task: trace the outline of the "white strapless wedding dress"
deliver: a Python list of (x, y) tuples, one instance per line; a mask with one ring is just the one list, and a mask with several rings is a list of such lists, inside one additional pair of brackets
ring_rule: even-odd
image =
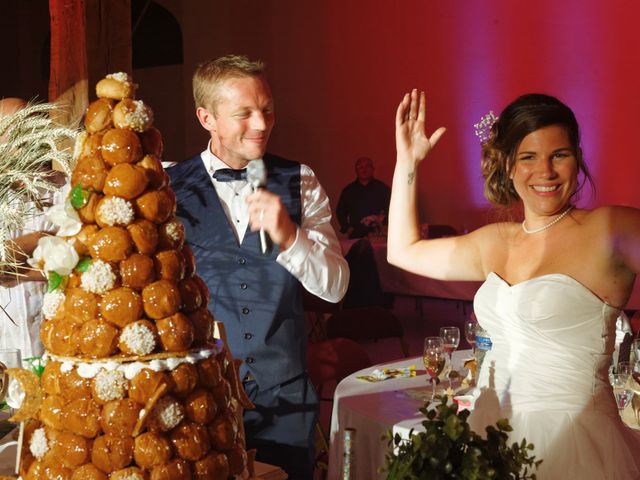
[(511, 285), (492, 272), (475, 296), (474, 309), (479, 322), (489, 333), (494, 346), (486, 356), (479, 376), (474, 411), (468, 420), (475, 431), (484, 433), (484, 427), (501, 418), (508, 418), (514, 430), (510, 435), (510, 443), (524, 439), (535, 446), (534, 455), (543, 461), (537, 474), (539, 480), (558, 479), (640, 479), (640, 434), (625, 426), (620, 419), (607, 376), (615, 341), (615, 322), (620, 310), (606, 304), (579, 282), (564, 274), (549, 274)]

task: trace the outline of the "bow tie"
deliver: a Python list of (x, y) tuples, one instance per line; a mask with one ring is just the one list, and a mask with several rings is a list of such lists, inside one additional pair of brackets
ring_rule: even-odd
[(213, 178), (219, 182), (228, 182), (242, 180), (246, 180), (247, 176), (246, 172), (246, 168), (237, 170), (228, 168), (223, 168), (221, 169), (217, 169), (213, 174)]

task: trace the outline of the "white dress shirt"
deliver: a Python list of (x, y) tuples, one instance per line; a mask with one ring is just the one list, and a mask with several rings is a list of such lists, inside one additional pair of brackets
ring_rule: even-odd
[[(348, 265), (341, 252), (339, 241), (331, 224), (331, 211), (328, 197), (311, 168), (301, 163), (301, 225), (297, 228), (296, 239), (290, 247), (278, 254), (276, 261), (288, 271), (311, 293), (329, 302), (337, 302), (342, 299), (348, 286), (349, 276)], [(217, 182), (212, 176), (216, 169), (230, 167), (212, 153), (208, 147), (201, 154), (203, 164), (211, 176), (212, 183), (219, 197), (226, 215), (235, 232), (237, 241), (241, 243), (247, 230), (249, 218), (248, 207), (246, 198), (253, 190), (246, 180), (226, 182)]]

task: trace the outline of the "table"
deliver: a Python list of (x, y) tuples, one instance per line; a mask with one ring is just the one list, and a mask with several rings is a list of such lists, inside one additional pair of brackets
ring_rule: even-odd
[[(385, 455), (388, 450), (388, 441), (380, 438), (390, 430), (406, 439), (411, 429), (421, 430), (424, 417), (418, 410), (424, 403), (404, 393), (420, 387), (427, 387), (427, 377), (422, 365), (422, 357), (413, 357), (367, 368), (348, 376), (338, 384), (335, 390), (330, 432), (330, 445), (328, 478), (333, 479), (339, 478), (343, 448), (342, 432), (347, 428), (354, 428), (356, 432), (356, 448), (355, 457), (356, 479), (369, 480), (381, 480), (387, 477), (377, 472), (384, 464)], [(358, 380), (357, 376), (370, 373), (374, 368), (402, 368), (414, 364), (418, 369), (418, 376), (411, 378), (399, 378), (370, 383)], [(640, 429), (635, 420), (631, 405), (622, 412), (622, 420), (634, 429), (640, 441)], [(471, 355), (471, 350), (460, 350), (453, 353), (453, 364), (456, 369)]]
[[(333, 479), (341, 478), (339, 474), (343, 449), (341, 432), (346, 428), (356, 428), (356, 478), (365, 480), (384, 479), (385, 475), (377, 473), (378, 468), (384, 465), (384, 458), (388, 448), (387, 441), (380, 437), (396, 425), (402, 425), (408, 428), (418, 425), (424, 418), (418, 410), (424, 403), (402, 392), (409, 389), (421, 387), (430, 388), (421, 357), (413, 357), (385, 364), (383, 368), (400, 368), (415, 364), (419, 373), (414, 377), (390, 379), (374, 383), (365, 382), (357, 379), (358, 375), (367, 374), (379, 366), (373, 366), (352, 374), (340, 382), (335, 391), (330, 433), (330, 446), (328, 478)], [(472, 354), (470, 350), (460, 350), (453, 353), (453, 365), (459, 365)]]
[[(391, 265), (387, 261), (387, 243), (385, 237), (373, 237), (369, 239), (372, 246), (382, 292), (398, 295), (438, 298), (468, 302), (472, 302), (476, 292), (483, 282), (475, 281), (445, 281), (425, 277), (411, 273)], [(634, 286), (631, 296), (625, 308), (631, 310), (640, 310), (640, 280)], [(341, 240), (342, 251), (345, 255), (356, 240)]]

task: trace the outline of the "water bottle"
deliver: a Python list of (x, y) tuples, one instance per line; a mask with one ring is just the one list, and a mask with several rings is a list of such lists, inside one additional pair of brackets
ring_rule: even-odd
[(486, 352), (490, 351), (492, 347), (492, 342), (489, 336), (487, 331), (485, 330), (478, 324), (476, 327), (476, 335), (475, 354), (477, 361), (477, 371), (479, 374)]

